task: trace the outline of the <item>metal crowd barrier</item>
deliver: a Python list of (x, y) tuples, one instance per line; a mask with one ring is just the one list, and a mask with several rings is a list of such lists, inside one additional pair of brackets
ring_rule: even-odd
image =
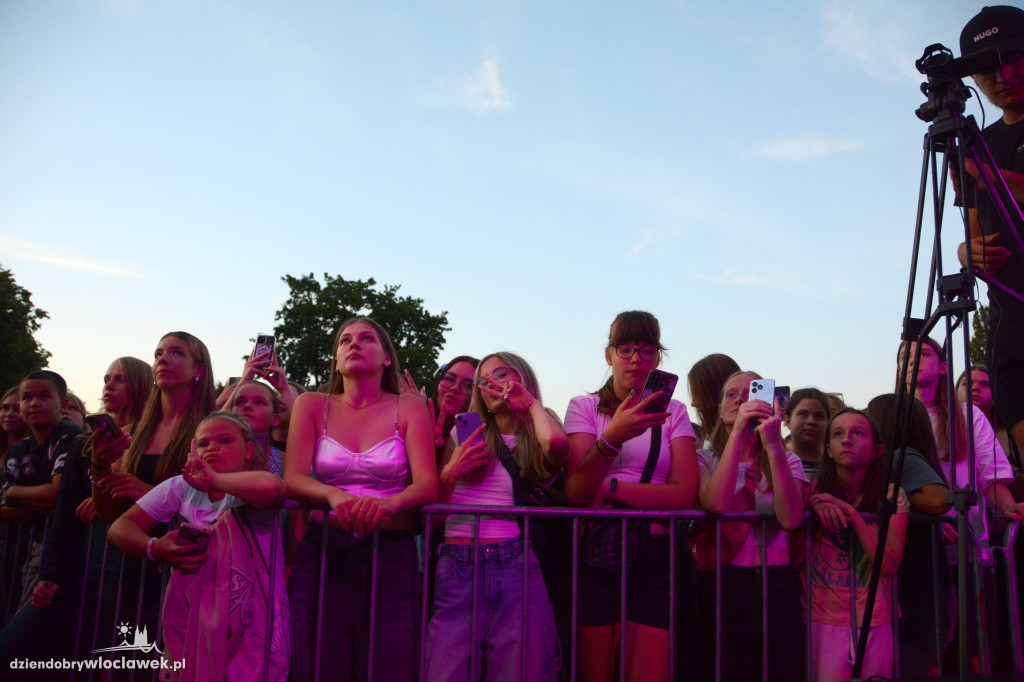
[[(694, 521), (715, 519), (718, 538), (717, 585), (721, 585), (721, 536), (723, 523), (752, 522), (761, 525), (763, 564), (767, 523), (774, 520), (773, 515), (755, 512), (733, 512), (716, 518), (699, 511), (661, 511), (651, 510), (465, 506), (436, 504), (423, 508), (424, 515), (455, 514), (474, 516), (474, 534), (478, 539), (481, 516), (522, 518), (523, 544), (529, 543), (532, 527), (538, 518), (563, 518), (571, 521), (571, 640), (567, 652), (563, 650), (563, 666), (568, 654), (568, 679), (577, 679), (577, 613), (581, 525), (600, 519), (616, 519), (623, 523), (620, 588), (619, 652), (626, 649), (626, 522), (633, 520), (664, 523), (669, 526), (669, 635), (672, 642), (676, 636), (677, 568), (686, 546), (681, 533)], [(73, 655), (83, 659), (105, 645), (104, 626), (111, 628), (110, 646), (115, 646), (119, 635), (118, 626), (129, 616), (136, 618), (131, 625), (139, 626), (146, 604), (155, 600), (160, 617), (169, 571), (162, 570), (158, 596), (147, 595), (146, 571), (155, 570), (149, 561), (125, 557), (107, 542), (100, 543), (98, 534), (107, 532), (105, 524), (93, 523), (89, 529), (84, 555)], [(4, 623), (10, 623), (20, 594), (19, 583), (20, 564), (26, 556), (24, 532), (15, 523), (9, 526), (0, 557), (0, 588), (5, 610)], [(1001, 546), (993, 547), (994, 555), (1004, 561), (1008, 602), (1013, 673), (1023, 672), (1014, 547), (1020, 525), (1012, 523), (1007, 529)], [(422, 572), (422, 596), (419, 619), (420, 652), (419, 679), (426, 680), (428, 588), (432, 580), (429, 559), (419, 565)], [(767, 571), (762, 571), (762, 658), (763, 680), (768, 680), (767, 652), (768, 610)], [(480, 553), (474, 549), (473, 586), (471, 633), (475, 643)], [(317, 612), (315, 679), (320, 679), (319, 661), (322, 642), (323, 600)], [(722, 592), (716, 590), (716, 652), (722, 651)], [(321, 524), (320, 590), (329, 567), (326, 563), (327, 524)], [(271, 563), (273, 567), (282, 548), (279, 522), (274, 524)], [(137, 595), (124, 594), (133, 563), (139, 566)], [(369, 655), (372, 664), (376, 615), (375, 598), (371, 601)], [(372, 592), (375, 597), (379, 532), (373, 538)], [(899, 676), (899, 626), (894, 619), (895, 676)], [(264, 657), (269, 662), (273, 619), (268, 617)], [(806, 627), (806, 667), (810, 670), (812, 650), (811, 627)], [(424, 547), (429, 549), (438, 530), (432, 531), (428, 521), (424, 531)], [(953, 518), (913, 516), (917, 522), (949, 523)], [(678, 671), (673, 648), (669, 660), (670, 679), (676, 679)], [(95, 669), (87, 673), (72, 672), (70, 679), (97, 679)], [(475, 645), (471, 650), (470, 670), (481, 670)], [(154, 642), (162, 649), (162, 621), (158, 616)], [(524, 569), (523, 630), (526, 626), (527, 573)], [(619, 679), (625, 679), (626, 656), (619, 655)], [(935, 647), (941, 651), (943, 643), (936, 616)], [(133, 614), (121, 613), (133, 596), (137, 605)], [(721, 656), (715, 655), (715, 679), (721, 680)], [(268, 591), (268, 609), (273, 609), (274, 585), (272, 580)], [(934, 556), (944, 559), (944, 547), (933, 547)], [(810, 557), (812, 537), (806, 533), (806, 553)], [(806, 584), (810, 584), (810, 562), (804, 566)], [(984, 659), (988, 648), (982, 638), (978, 645)], [(805, 614), (810, 613), (812, 596), (807, 594)], [(940, 607), (937, 591), (934, 606), (937, 617)], [(101, 546), (102, 554), (97, 563), (93, 554)], [(938, 657), (939, 675), (943, 674), (941, 653)], [(269, 678), (270, 667), (265, 665), (263, 679)], [(137, 672), (132, 669), (128, 678), (135, 681)], [(898, 604), (894, 580), (893, 605)], [(979, 635), (984, 636), (978, 613)], [(960, 595), (961, 609), (967, 601)], [(373, 665), (367, 667), (372, 680)], [(814, 515), (805, 513), (805, 522)], [(149, 678), (157, 679), (156, 669)]]

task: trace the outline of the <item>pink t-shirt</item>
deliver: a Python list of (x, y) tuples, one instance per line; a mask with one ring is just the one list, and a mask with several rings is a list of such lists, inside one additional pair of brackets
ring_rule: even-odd
[[(696, 439), (685, 404), (677, 400), (671, 400), (667, 411), (672, 413), (662, 428), (661, 447), (651, 483), (661, 484), (666, 483), (671, 465), (671, 440), (683, 437)], [(628, 482), (639, 482), (650, 452), (652, 431), (649, 429), (642, 434), (624, 443), (619, 457), (615, 458), (605, 478)], [(594, 393), (573, 398), (570, 402), (566, 414), (564, 427), (567, 434), (585, 433), (598, 437), (610, 423), (610, 417), (597, 411), (599, 399)]]
[[(811, 573), (811, 618), (813, 622), (842, 627), (851, 627), (853, 616), (851, 604), (856, 603), (857, 627), (861, 624), (868, 594), (868, 588), (872, 565), (860, 542), (853, 536), (851, 553), (847, 533), (828, 533), (821, 530), (812, 540), (810, 561)], [(876, 602), (872, 614), (872, 627), (890, 622), (895, 614), (892, 598), (893, 577), (880, 579)], [(901, 488), (897, 503), (897, 513), (909, 513), (909, 503), (905, 492)], [(801, 571), (801, 579), (806, 581), (806, 573)], [(848, 533), (853, 534), (852, 528)]]

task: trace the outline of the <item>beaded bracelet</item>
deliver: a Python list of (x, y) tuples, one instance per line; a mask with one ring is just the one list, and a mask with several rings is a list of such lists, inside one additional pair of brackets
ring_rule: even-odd
[(600, 439), (595, 442), (594, 447), (598, 452), (605, 460), (610, 461), (615, 459), (616, 455), (615, 453), (610, 453), (605, 450), (602, 445), (602, 441)]
[(148, 558), (152, 561), (157, 561), (153, 554), (152, 548), (157, 539), (156, 537), (151, 537), (148, 542), (146, 551)]
[(604, 436), (602, 432), (599, 438), (599, 440), (607, 451), (614, 453), (614, 455), (618, 455), (622, 451), (622, 446), (617, 447), (612, 445)]

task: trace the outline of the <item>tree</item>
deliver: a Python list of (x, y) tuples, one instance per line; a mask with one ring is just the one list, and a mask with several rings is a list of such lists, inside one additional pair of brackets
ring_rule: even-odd
[(342, 322), (353, 316), (364, 316), (372, 318), (387, 330), (396, 347), (401, 368), (410, 370), (418, 385), (426, 384), (436, 367), (439, 350), (444, 343), (444, 332), (449, 331), (446, 311), (434, 316), (423, 308), (423, 299), (397, 296), (400, 285), (384, 285), (378, 290), (376, 280), (348, 280), (325, 273), (323, 286), (312, 273), (298, 278), (288, 275), (281, 278), (290, 288), (289, 298), (275, 315), (278, 360), (291, 379), (312, 387), (328, 382), (335, 335)]
[(988, 320), (989, 307), (983, 305), (978, 307), (973, 317), (970, 344), (970, 348), (971, 364), (975, 364), (984, 365), (986, 361), (986, 355)]
[(28, 373), (45, 367), (51, 355), (35, 339), (33, 335), (39, 328), (42, 320), (49, 317), (48, 313), (35, 307), (31, 300), (31, 293), (17, 284), (11, 271), (0, 266), (0, 392), (16, 384)]

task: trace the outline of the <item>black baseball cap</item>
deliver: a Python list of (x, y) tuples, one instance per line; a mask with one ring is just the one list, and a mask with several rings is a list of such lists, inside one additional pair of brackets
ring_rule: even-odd
[(965, 25), (960, 37), (961, 56), (965, 56), (999, 46), (1016, 50), (1024, 47), (1024, 9), (1008, 6), (993, 6), (984, 8)]

